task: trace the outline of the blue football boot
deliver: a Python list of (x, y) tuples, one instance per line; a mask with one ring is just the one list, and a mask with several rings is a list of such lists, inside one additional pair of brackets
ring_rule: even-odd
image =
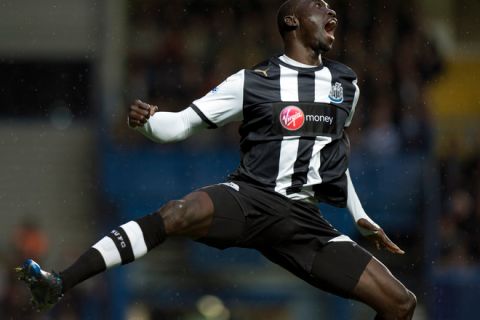
[(31, 259), (26, 259), (22, 266), (16, 268), (15, 270), (18, 276), (18, 279), (26, 283), (30, 289), (32, 296), (31, 302), (37, 311), (44, 311), (53, 307), (61, 298), (63, 296), (62, 291), (62, 281), (58, 274), (54, 272), (47, 272), (41, 269), (40, 265)]

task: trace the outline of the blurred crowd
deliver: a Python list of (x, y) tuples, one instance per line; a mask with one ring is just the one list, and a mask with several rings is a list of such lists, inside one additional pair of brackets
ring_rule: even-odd
[[(419, 159), (432, 157), (439, 170), (438, 188), (441, 198), (441, 211), (438, 220), (429, 225), (438, 225), (439, 261), (442, 266), (462, 266), (480, 263), (480, 154), (459, 159), (454, 145), (442, 156), (435, 155), (434, 126), (430, 112), (432, 107), (426, 94), (427, 88), (443, 70), (443, 64), (434, 42), (424, 30), (418, 0), (335, 0), (330, 4), (337, 13), (340, 23), (337, 30), (335, 47), (326, 57), (348, 64), (357, 74), (362, 94), (352, 126), (349, 130), (353, 151), (365, 153), (381, 158), (397, 157), (407, 154), (418, 155)], [(276, 24), (276, 10), (282, 1), (274, 0), (225, 1), (203, 0), (130, 0), (128, 4), (129, 26), (127, 73), (124, 89), (125, 103), (140, 98), (167, 111), (178, 111), (186, 107), (195, 99), (204, 95), (228, 76), (243, 68), (249, 68), (273, 55), (282, 53), (283, 48)], [(35, 319), (35, 315), (25, 307), (28, 296), (15, 282), (10, 267), (27, 256), (43, 258), (48, 244), (44, 234), (36, 225), (27, 222), (12, 234), (13, 251), (0, 262), (0, 304), (8, 318), (21, 312), (24, 318)], [(208, 136), (209, 143), (234, 145), (238, 143), (237, 126), (229, 126), (213, 136)], [(115, 128), (121, 138), (115, 142), (132, 139), (123, 119)], [(135, 144), (146, 140), (139, 137)]]

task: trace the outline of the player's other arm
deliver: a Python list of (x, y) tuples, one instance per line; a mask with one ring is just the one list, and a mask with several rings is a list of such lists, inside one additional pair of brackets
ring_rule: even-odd
[[(354, 220), (357, 227), (361, 234), (367, 237), (373, 241), (377, 247), (377, 248), (384, 247), (392, 253), (401, 254), (405, 253), (399, 247), (388, 238), (383, 229), (370, 218), (366, 213), (361, 203), (353, 185), (350, 175), (349, 170), (346, 171), (347, 178), (348, 190), (347, 207)], [(345, 124), (345, 128), (350, 127), (360, 95), (360, 91), (356, 74), (350, 69), (352, 82), (355, 91), (350, 112)]]
[(348, 169), (346, 173), (347, 177), (348, 189), (347, 208), (352, 216), (360, 233), (372, 240), (379, 250), (382, 246), (393, 253), (400, 254), (404, 254), (404, 251), (400, 249), (397, 245), (390, 240), (382, 228), (369, 217), (363, 208), (352, 182), (349, 171)]

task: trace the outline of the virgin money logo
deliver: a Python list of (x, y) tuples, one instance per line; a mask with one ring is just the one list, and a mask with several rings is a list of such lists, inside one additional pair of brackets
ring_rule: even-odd
[(305, 121), (305, 117), (303, 111), (299, 108), (295, 106), (286, 106), (280, 113), (280, 122), (284, 128), (290, 131), (294, 131), (299, 130), (303, 126)]

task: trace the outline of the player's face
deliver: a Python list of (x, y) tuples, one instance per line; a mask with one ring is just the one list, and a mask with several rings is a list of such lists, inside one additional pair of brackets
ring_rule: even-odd
[(325, 1), (321, 0), (300, 0), (295, 10), (295, 14), (299, 21), (300, 26), (299, 30), (303, 41), (312, 48), (321, 50), (323, 52), (329, 51), (332, 47), (335, 39), (334, 35), (337, 24), (337, 20), (335, 11), (331, 9)]

